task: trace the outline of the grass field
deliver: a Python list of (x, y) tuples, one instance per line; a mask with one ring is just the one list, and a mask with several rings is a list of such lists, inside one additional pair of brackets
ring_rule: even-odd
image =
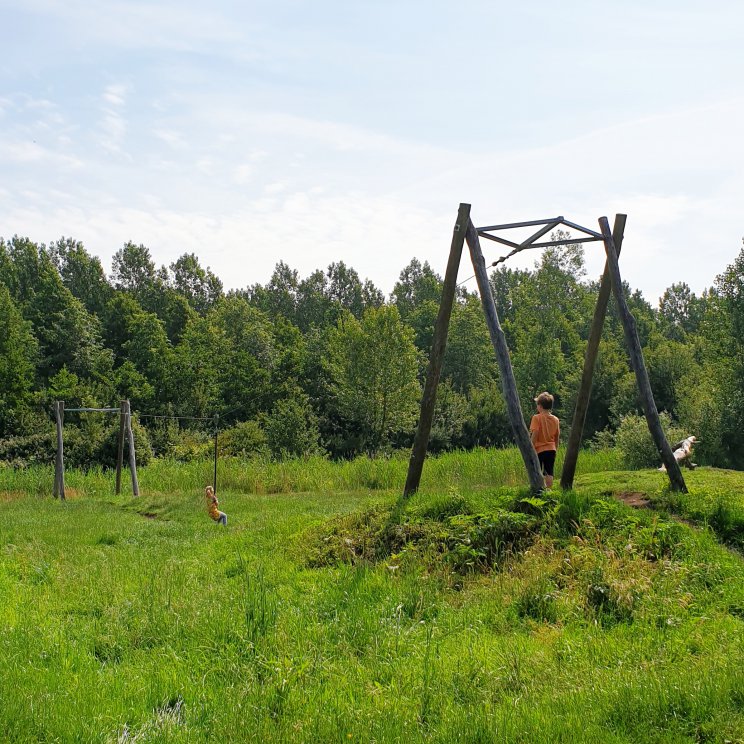
[[(427, 462), (421, 490), (397, 519), (391, 515), (405, 476), (406, 460), (220, 464), (218, 497), (230, 520), (224, 530), (207, 519), (201, 489), (211, 480), (211, 463), (153, 463), (139, 473), (143, 497), (112, 497), (113, 477), (99, 471), (68, 473), (68, 502), (53, 501), (51, 469), (0, 470), (0, 742), (418, 742), (744, 742), (744, 524), (744, 474), (703, 468), (685, 474), (691, 494), (681, 497), (665, 491), (665, 476), (654, 471), (619, 472), (613, 455), (582, 456), (575, 491), (529, 500), (517, 451), (453, 453)], [(633, 510), (616, 496), (649, 503)]]

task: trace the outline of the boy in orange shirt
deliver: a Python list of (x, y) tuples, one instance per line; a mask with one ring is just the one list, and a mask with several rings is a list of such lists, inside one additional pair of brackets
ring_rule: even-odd
[(554, 399), (550, 393), (543, 392), (534, 399), (537, 405), (537, 414), (533, 415), (530, 425), (530, 437), (541, 464), (547, 488), (552, 488), (553, 482), (554, 466), (560, 433), (560, 423), (558, 418), (551, 413)]
[(207, 486), (205, 490), (205, 494), (209, 516), (215, 521), (224, 526), (226, 526), (228, 516), (217, 508), (219, 503), (212, 487), (213, 486)]

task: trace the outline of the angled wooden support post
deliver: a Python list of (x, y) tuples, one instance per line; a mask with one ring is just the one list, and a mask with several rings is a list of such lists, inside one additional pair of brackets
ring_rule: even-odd
[(466, 236), (488, 327), (498, 364), (503, 392), (512, 429), (526, 468), (532, 493), (541, 493), (545, 487), (540, 463), (524, 421), (506, 340), (499, 320), (477, 232), (469, 219)]
[(627, 305), (623, 292), (616, 250), (607, 218), (602, 216), (598, 221), (603, 236), (613, 290), (624, 329), (626, 343), (636, 378), (642, 404), (649, 430), (669, 476), (672, 490), (687, 493), (687, 488), (679, 466), (673, 455), (672, 450), (663, 432), (650, 384), (634, 319)]
[(63, 455), (63, 432), (64, 410), (64, 401), (56, 401), (54, 406), (56, 425), (56, 435), (57, 447), (55, 461), (54, 497), (65, 501), (64, 453)]
[(125, 400), (124, 404), (126, 412), (126, 424), (130, 472), (132, 486), (133, 496), (139, 497), (139, 489), (136, 465), (136, 458), (133, 433), (131, 423), (131, 409), (129, 400)]
[[(560, 485), (562, 489), (567, 490), (572, 488), (588, 405), (590, 399), (594, 369), (610, 294), (612, 289), (609, 266), (606, 261), (590, 331), (584, 363), (580, 387), (578, 394), (565, 457), (563, 463)], [(613, 240), (618, 258), (621, 249), (627, 216), (623, 214), (616, 214), (613, 232)]]
[(446, 346), (448, 329), (455, 295), (457, 277), (467, 226), (470, 220), (470, 204), (463, 203), (459, 205), (443, 287), (439, 311), (436, 321), (426, 380), (421, 402), (419, 422), (412, 449), (406, 481), (402, 498), (407, 498), (418, 489), (425, 459), (433, 420), (438, 385)]
[(120, 414), (119, 431), (117, 445), (116, 483), (115, 490), (116, 495), (119, 495), (121, 491), (121, 475), (123, 464), (124, 442), (126, 427), (126, 422), (125, 401), (120, 401)]

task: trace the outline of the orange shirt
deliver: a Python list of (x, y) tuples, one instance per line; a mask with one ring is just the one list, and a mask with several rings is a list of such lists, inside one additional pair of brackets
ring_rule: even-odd
[(207, 505), (209, 516), (214, 520), (219, 519), (218, 501), (215, 495), (207, 495)]
[(544, 412), (533, 415), (531, 420), (530, 429), (531, 436), (534, 448), (537, 453), (550, 450), (557, 450), (560, 433), (560, 427), (559, 418), (548, 412)]

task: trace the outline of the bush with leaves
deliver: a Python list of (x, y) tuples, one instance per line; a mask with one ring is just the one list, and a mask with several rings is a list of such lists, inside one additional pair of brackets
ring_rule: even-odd
[(313, 410), (308, 397), (303, 393), (297, 392), (293, 397), (280, 400), (276, 403), (266, 419), (264, 428), (268, 445), (273, 456), (278, 459), (283, 459), (295, 456), (310, 456), (320, 454), (322, 450), (319, 441), (319, 433), (317, 417)]
[(268, 449), (267, 436), (257, 421), (253, 420), (239, 423), (219, 434), (218, 441), (220, 453), (229, 456), (246, 457), (264, 454)]
[[(625, 466), (631, 469), (639, 469), (659, 466), (661, 462), (660, 456), (652, 439), (645, 417), (632, 414), (623, 417), (615, 434), (615, 444), (621, 452)], [(672, 423), (670, 416), (663, 411), (660, 415), (661, 426), (671, 446), (688, 435), (685, 431)]]
[[(115, 468), (117, 460), (118, 448), (119, 424), (118, 418), (115, 423), (108, 426), (96, 451), (91, 452), (91, 459), (99, 463), (104, 467)], [(148, 433), (144, 426), (135, 419), (132, 419), (132, 427), (136, 458), (137, 464), (142, 466), (146, 465), (152, 460), (153, 452)], [(128, 445), (125, 433), (124, 454), (125, 462), (128, 462)]]

